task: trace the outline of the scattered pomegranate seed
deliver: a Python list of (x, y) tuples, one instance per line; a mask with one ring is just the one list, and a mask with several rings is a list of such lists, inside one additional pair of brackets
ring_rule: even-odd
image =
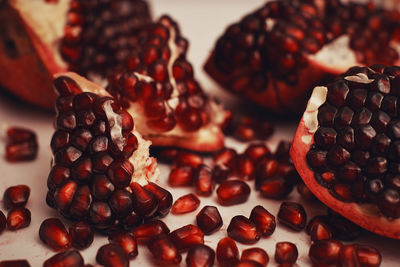
[(272, 235), (275, 230), (276, 226), (275, 216), (274, 216), (270, 213), (263, 207), (259, 205), (253, 208), (250, 215), (249, 219), (255, 224), (258, 230), (262, 235), (266, 237)]
[(152, 182), (150, 182), (144, 186), (145, 189), (153, 194), (158, 200), (158, 209), (156, 213), (156, 215), (160, 216), (161, 217), (165, 217), (169, 212), (171, 208), (173, 202), (173, 198), (171, 193), (167, 190), (163, 188)]
[(176, 156), (173, 163), (178, 165), (181, 166), (191, 166), (192, 168), (196, 168), (201, 164), (203, 163), (203, 158), (197, 154), (192, 153), (183, 151), (179, 151)]
[(57, 218), (48, 218), (41, 223), (39, 230), (39, 236), (40, 240), (55, 251), (66, 250), (70, 248), (72, 243), (72, 240), (63, 223)]
[(108, 236), (108, 241), (109, 239), (110, 243), (116, 244), (122, 247), (122, 248), (128, 256), (131, 259), (135, 258), (138, 254), (138, 249), (136, 240), (134, 236), (128, 232), (124, 231), (115, 231)]
[(175, 201), (172, 207), (171, 212), (174, 214), (181, 214), (188, 213), (194, 211), (199, 207), (200, 203), (200, 201), (197, 196), (191, 193), (186, 195), (182, 196)]
[(256, 137), (256, 134), (253, 128), (249, 126), (245, 125), (237, 125), (234, 131), (233, 135), (239, 140), (245, 142), (249, 141), (253, 141)]
[(241, 154), (237, 156), (235, 162), (235, 172), (239, 179), (249, 180), (253, 178), (253, 175), (255, 168), (254, 164), (251, 158), (244, 154)]
[(72, 245), (73, 247), (81, 250), (86, 248), (89, 247), (92, 243), (94, 239), (94, 232), (92, 226), (88, 224), (88, 223), (84, 221), (80, 221), (80, 222), (73, 223), (69, 228), (69, 233), (71, 237), (72, 241)]
[(281, 264), (285, 263), (289, 263), (293, 264), (297, 261), (298, 255), (298, 251), (296, 245), (290, 242), (279, 242), (276, 244), (275, 255), (275, 260), (276, 262)]
[(310, 234), (311, 240), (315, 242), (316, 241), (327, 239), (331, 239), (333, 235), (332, 229), (326, 224), (322, 222), (317, 222), (316, 224), (315, 222), (311, 228)]
[(269, 257), (267, 253), (264, 249), (257, 247), (253, 247), (255, 248), (251, 248), (243, 250), (241, 256), (240, 260), (242, 261), (246, 260), (256, 262), (260, 264), (265, 267), (268, 263), (269, 261)]
[(130, 186), (132, 190), (132, 198), (133, 208), (134, 212), (140, 216), (145, 217), (152, 217), (156, 212), (158, 208), (158, 201), (157, 197), (147, 190), (137, 182), (131, 182)]
[(311, 235), (311, 230), (314, 226), (315, 225), (322, 223), (328, 225), (328, 223), (329, 219), (327, 215), (321, 215), (317, 216), (314, 216), (308, 223), (306, 229), (307, 234)]
[(254, 223), (244, 216), (240, 215), (233, 217), (227, 229), (228, 236), (235, 240), (236, 241), (246, 244), (251, 244), (255, 243), (260, 239), (261, 235), (256, 226)]
[(207, 246), (203, 244), (199, 244), (191, 247), (188, 252), (186, 260), (186, 263), (188, 267), (210, 267), (214, 265), (215, 258), (215, 254), (214, 250)]
[(154, 220), (141, 225), (135, 228), (132, 232), (133, 236), (140, 242), (146, 242), (151, 238), (154, 236), (162, 234), (168, 234), (170, 231), (167, 225), (163, 222), (159, 220)]
[(301, 231), (305, 227), (307, 220), (306, 212), (301, 204), (293, 202), (283, 202), (280, 207), (278, 214), (278, 221), (283, 224), (296, 231)]
[(356, 244), (356, 248), (358, 259), (360, 263), (361, 266), (372, 267), (376, 267), (380, 266), (382, 258), (382, 257), (379, 251), (371, 246)]
[(208, 166), (203, 164), (200, 164), (196, 169), (194, 175), (194, 182), (196, 195), (197, 194), (201, 196), (210, 196), (212, 193), (214, 189), (214, 180), (212, 176), (212, 172)]
[(224, 264), (228, 264), (231, 262), (239, 261), (239, 251), (234, 240), (233, 239), (229, 237), (225, 237), (220, 240), (217, 245), (216, 252), (217, 259), (220, 264), (224, 266), (226, 265)]
[(168, 235), (170, 239), (178, 249), (179, 250), (185, 250), (196, 244), (204, 244), (204, 234), (200, 228), (194, 225), (190, 224), (185, 226), (184, 226), (175, 230)]
[(160, 264), (176, 264), (180, 263), (182, 258), (181, 255), (178, 250), (168, 236), (164, 235), (157, 235), (152, 238), (148, 244), (148, 248), (149, 250), (152, 254), (156, 262)]
[(10, 210), (7, 215), (7, 228), (12, 231), (21, 229), (26, 227), (30, 225), (31, 219), (31, 213), (28, 209), (24, 208), (16, 208)]
[(220, 204), (226, 206), (238, 204), (245, 202), (248, 198), (250, 194), (250, 187), (244, 182), (240, 180), (229, 180), (225, 181), (218, 187), (217, 192), (218, 200)]
[(137, 215), (136, 213), (132, 212), (131, 214), (126, 217), (122, 223), (123, 228), (128, 231), (132, 232), (132, 230), (139, 226), (143, 223), (143, 218)]
[(321, 241), (317, 241), (312, 244), (309, 250), (309, 256), (313, 263), (317, 264), (336, 265), (339, 261), (339, 254), (342, 247), (342, 243), (336, 240), (319, 240)]
[(11, 127), (7, 130), (7, 134), (8, 140), (6, 146), (6, 159), (11, 162), (28, 161), (35, 159), (37, 155), (38, 149), (38, 145), (35, 133), (32, 131), (27, 129), (15, 127)]
[(271, 152), (267, 146), (263, 143), (251, 143), (246, 149), (244, 153), (246, 155), (254, 162), (256, 162), (260, 159), (265, 156), (270, 156), (271, 154)]
[(194, 175), (194, 171), (193, 167), (189, 166), (177, 166), (172, 169), (169, 175), (169, 179), (168, 181), (170, 186), (174, 187), (183, 186), (188, 186), (192, 184), (193, 182)]
[(6, 217), (2, 211), (0, 211), (0, 235), (5, 229), (7, 224), (7, 220)]
[(43, 267), (57, 267), (61, 266), (76, 267), (80, 267), (84, 266), (84, 260), (79, 251), (75, 250), (68, 250), (70, 251), (61, 252), (55, 255), (48, 259), (44, 262)]
[(360, 266), (360, 263), (357, 254), (357, 250), (355, 246), (350, 244), (348, 245), (343, 245), (341, 249), (340, 248), (339, 259), (339, 265), (342, 266)]
[(0, 267), (30, 267), (30, 265), (27, 260), (8, 260), (4, 261), (0, 261)]
[(232, 173), (232, 169), (231, 168), (224, 165), (215, 165), (212, 171), (212, 179), (217, 183), (221, 183), (225, 181), (229, 178)]
[(292, 191), (293, 187), (293, 186), (288, 183), (287, 180), (280, 176), (276, 176), (259, 182), (258, 188), (262, 196), (266, 198), (273, 199), (281, 199), (285, 197)]
[(203, 231), (205, 235), (209, 235), (215, 232), (219, 229), (220, 229), (223, 224), (223, 221), (221, 216), (216, 206), (204, 206), (201, 211), (197, 214), (196, 219), (197, 226)]
[(235, 165), (234, 161), (235, 161), (237, 154), (236, 150), (235, 150), (232, 148), (223, 148), (223, 149), (215, 153), (215, 154), (213, 158), (215, 165), (224, 165), (229, 167), (233, 167)]
[(7, 188), (4, 193), (3, 198), (3, 204), (4, 206), (7, 210), (13, 208), (20, 207), (24, 207), (26, 204), (28, 200), (30, 193), (30, 189), (28, 186), (24, 185), (15, 185), (17, 186), (12, 186)]
[(122, 247), (116, 244), (106, 244), (108, 245), (104, 245), (98, 249), (96, 256), (96, 262), (106, 267), (128, 267), (129, 265), (129, 259)]

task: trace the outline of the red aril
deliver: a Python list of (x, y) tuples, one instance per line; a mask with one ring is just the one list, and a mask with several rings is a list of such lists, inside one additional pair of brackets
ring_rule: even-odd
[(87, 222), (83, 221), (79, 221), (72, 224), (69, 228), (69, 233), (71, 237), (72, 241), (72, 245), (73, 247), (81, 250), (86, 248), (89, 247), (92, 243), (94, 239), (94, 233), (93, 229)]
[(234, 165), (234, 162), (237, 155), (237, 153), (235, 149), (231, 148), (224, 148), (215, 153), (213, 158), (215, 165), (225, 165), (231, 167), (235, 166)]
[(186, 263), (188, 267), (211, 267), (214, 265), (215, 257), (215, 253), (213, 249), (208, 246), (202, 244), (198, 244), (191, 247), (188, 252), (187, 255), (186, 259)]
[(296, 231), (300, 231), (304, 229), (307, 221), (307, 218), (306, 213), (302, 205), (298, 203), (292, 202), (283, 202), (280, 207), (277, 217), (279, 222), (292, 229)]
[(288, 263), (293, 264), (297, 261), (298, 255), (298, 251), (296, 245), (290, 242), (278, 242), (277, 244), (276, 242), (275, 255), (275, 260), (276, 262), (281, 264)]
[(116, 244), (122, 247), (122, 248), (128, 256), (130, 260), (131, 259), (135, 258), (138, 254), (138, 246), (135, 237), (130, 233), (126, 231), (116, 231), (112, 233), (108, 236), (109, 243)]
[(252, 244), (257, 242), (261, 237), (260, 231), (259, 231), (254, 223), (250, 220), (244, 216), (240, 215), (233, 217), (227, 229), (228, 236), (237, 241), (241, 243), (248, 244)]
[(177, 166), (172, 169), (169, 175), (169, 179), (168, 181), (169, 185), (173, 187), (182, 186), (188, 186), (192, 184), (193, 182), (194, 175), (194, 171), (193, 167), (189, 166)]
[(355, 266), (360, 266), (360, 263), (357, 255), (357, 251), (354, 245), (348, 244), (350, 245), (343, 245), (340, 251), (339, 256), (339, 264), (342, 266), (350, 266), (348, 267)]
[(332, 239), (333, 237), (333, 232), (331, 228), (326, 224), (322, 222), (318, 222), (320, 223), (314, 223), (310, 231), (310, 237), (313, 242), (326, 239)]
[(250, 248), (243, 250), (241, 256), (240, 260), (243, 261), (245, 260), (250, 261), (256, 262), (260, 264), (265, 267), (268, 263), (269, 261), (269, 257), (267, 253), (264, 249), (257, 247), (253, 247), (255, 248)]
[(262, 157), (271, 155), (271, 152), (267, 146), (263, 143), (251, 143), (246, 149), (244, 153), (246, 155), (251, 158), (251, 159), (253, 162), (257, 162)]
[(129, 265), (129, 259), (122, 247), (116, 244), (108, 244), (100, 247), (97, 252), (96, 257), (96, 262), (106, 267), (128, 267)]
[(222, 205), (227, 206), (239, 204), (247, 201), (248, 198), (250, 194), (250, 187), (244, 182), (240, 180), (227, 180), (220, 184), (220, 185), (217, 189), (217, 194), (219, 203)]
[(234, 240), (229, 237), (225, 237), (220, 240), (217, 245), (216, 251), (216, 255), (218, 262), (222, 265), (227, 264), (231, 262), (239, 261), (239, 251)]
[(339, 261), (339, 254), (343, 245), (338, 241), (334, 240), (330, 239), (332, 240), (322, 240), (314, 242), (311, 246), (309, 250), (309, 256), (313, 263), (318, 264), (332, 265), (336, 265)]
[(4, 193), (3, 196), (3, 204), (6, 209), (9, 209), (17, 207), (24, 207), (26, 204), (28, 200), (30, 193), (30, 189), (28, 186), (24, 185), (15, 185), (17, 186), (12, 186), (7, 188)]
[(180, 197), (176, 200), (175, 201), (172, 207), (171, 212), (173, 214), (181, 214), (188, 213), (194, 211), (198, 208), (200, 204), (200, 200), (198, 199), (196, 195), (195, 195), (191, 193)]
[(210, 196), (212, 193), (214, 189), (215, 182), (213, 179), (211, 170), (207, 165), (201, 164), (196, 169), (194, 175), (194, 185), (196, 194), (197, 194), (201, 196)]
[(150, 221), (143, 224), (133, 229), (132, 233), (135, 238), (140, 242), (146, 242), (151, 238), (158, 235), (162, 234), (166, 234), (167, 235), (170, 231), (167, 225), (163, 222), (159, 220), (153, 220), (155, 221)]
[(266, 237), (272, 235), (275, 230), (276, 226), (275, 216), (274, 216), (267, 210), (263, 207), (263, 206), (259, 205), (253, 208), (250, 215), (249, 219), (256, 225), (257, 229), (262, 235)]
[(52, 267), (63, 266), (80, 267), (84, 266), (84, 260), (79, 251), (75, 250), (68, 250), (70, 251), (61, 252), (55, 255), (48, 259), (43, 263), (43, 267)]
[(182, 258), (181, 255), (178, 250), (168, 237), (169, 236), (163, 235), (159, 235), (152, 237), (149, 243), (148, 241), (148, 248), (150, 252), (151, 252), (153, 256), (155, 261), (159, 264), (178, 264), (180, 263)]
[(178, 165), (186, 165), (196, 168), (200, 165), (203, 164), (203, 158), (199, 155), (194, 153), (183, 151), (179, 151), (176, 155), (173, 161), (173, 164)]
[(25, 208), (15, 208), (10, 210), (9, 211), (7, 215), (7, 229), (14, 231), (19, 229), (24, 228), (29, 226), (31, 221), (31, 211)]
[(131, 190), (132, 188), (132, 193), (133, 211), (140, 216), (145, 217), (151, 217), (157, 212), (158, 208), (158, 200), (156, 196), (154, 194), (147, 190), (137, 182), (132, 182), (130, 185)]
[(139, 216), (135, 213), (133, 212), (125, 218), (124, 222), (122, 224), (123, 229), (129, 231), (131, 231), (142, 224), (143, 222), (143, 218)]
[(382, 259), (382, 257), (380, 253), (376, 248), (366, 245), (356, 244), (355, 246), (356, 248), (357, 256), (361, 266), (375, 267), (380, 266)]
[(197, 213), (196, 220), (197, 226), (202, 230), (205, 235), (209, 235), (215, 232), (220, 229), (223, 224), (223, 221), (221, 216), (216, 206), (204, 206), (198, 214)]
[(159, 186), (156, 183), (150, 182), (144, 186), (145, 189), (150, 192), (157, 198), (158, 202), (158, 208), (156, 214), (161, 217), (165, 217), (169, 212), (171, 208), (173, 200), (172, 194), (167, 190)]
[(39, 230), (39, 237), (42, 242), (51, 248), (55, 251), (66, 250), (70, 248), (72, 244), (72, 239), (70, 235), (66, 229), (64, 225), (59, 219), (55, 218), (48, 218), (41, 223)]
[(204, 244), (204, 234), (200, 228), (194, 225), (190, 224), (185, 226), (184, 226), (177, 229), (173, 231), (168, 235), (170, 239), (174, 244), (177, 248), (178, 250), (183, 251), (181, 250), (186, 250), (192, 246), (198, 244)]
[(36, 134), (31, 130), (23, 128), (15, 127), (11, 127), (7, 129), (6, 154), (6, 159), (11, 162), (29, 161), (35, 159), (37, 155), (38, 151), (38, 144)]

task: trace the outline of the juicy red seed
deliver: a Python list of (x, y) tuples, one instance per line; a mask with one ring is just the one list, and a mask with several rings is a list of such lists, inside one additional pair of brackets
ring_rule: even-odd
[(0, 211), (0, 235), (5, 229), (7, 224), (7, 220), (6, 217), (2, 211)]
[(134, 202), (133, 197), (131, 193), (125, 190), (119, 189), (121, 190), (116, 190), (113, 192), (108, 200), (108, 204), (109, 206), (116, 218), (123, 218), (131, 213), (133, 208), (133, 204)]
[(28, 200), (30, 193), (30, 189), (28, 186), (24, 185), (16, 185), (18, 186), (13, 186), (6, 189), (3, 196), (3, 204), (6, 209), (9, 209), (19, 207), (24, 207), (26, 204)]
[(98, 249), (96, 256), (96, 262), (106, 267), (112, 267), (116, 266), (121, 267), (128, 267), (129, 265), (129, 259), (122, 247), (116, 244), (106, 244), (108, 245), (104, 245)]
[(258, 183), (258, 188), (260, 192), (261, 195), (266, 198), (275, 199), (281, 199), (285, 197), (292, 191), (293, 187), (287, 180), (280, 176), (275, 176), (277, 177), (272, 177), (268, 179), (262, 180), (262, 181)]
[(215, 232), (219, 229), (220, 229), (223, 224), (223, 221), (221, 216), (216, 206), (204, 206), (201, 211), (197, 214), (196, 219), (197, 226), (203, 231), (205, 235), (209, 235)]
[(172, 169), (169, 175), (169, 179), (168, 181), (169, 185), (173, 187), (182, 186), (188, 186), (192, 184), (194, 176), (194, 169), (190, 166), (179, 166)]
[(114, 161), (108, 169), (107, 173), (110, 180), (114, 185), (117, 188), (124, 188), (128, 186), (129, 186), (133, 172), (133, 167), (129, 160), (125, 159), (127, 160), (118, 160)]
[(271, 152), (267, 146), (263, 143), (252, 143), (254, 144), (250, 144), (246, 149), (244, 153), (246, 155), (254, 162), (256, 162), (261, 158), (265, 156), (271, 155)]
[[(264, 266), (259, 263), (254, 261), (248, 260), (241, 260), (239, 261), (235, 263), (234, 262), (234, 266), (237, 267), (260, 267)], [(229, 264), (233, 264), (233, 263), (233, 262), (231, 263)]]
[(208, 196), (212, 194), (214, 187), (214, 182), (210, 168), (206, 165), (202, 164), (196, 168), (194, 175), (194, 181), (196, 194), (204, 196)]
[(182, 214), (191, 212), (195, 210), (199, 207), (200, 203), (200, 201), (197, 197), (197, 196), (191, 193), (186, 195), (185, 195), (177, 199), (174, 203), (171, 210), (172, 214)]
[(29, 161), (35, 159), (37, 155), (38, 149), (38, 145), (36, 141), (29, 140), (24, 142), (16, 143), (10, 143), (6, 145), (6, 157), (7, 161), (12, 162)]
[(132, 230), (139, 226), (143, 223), (143, 218), (133, 212), (132, 213), (126, 216), (122, 223), (124, 229), (131, 232), (134, 231)]
[(59, 219), (55, 218), (50, 218), (43, 221), (40, 226), (39, 232), (39, 236), (40, 240), (55, 251), (66, 250), (70, 248), (72, 243), (72, 240), (70, 235), (67, 231), (63, 223)]
[(180, 151), (178, 149), (172, 148), (167, 148), (163, 149), (159, 150), (161, 151), (157, 151), (157, 158), (159, 161), (171, 164), (171, 163), (175, 162), (175, 160), (177, 156)]
[(221, 183), (228, 179), (232, 172), (232, 170), (231, 168), (224, 165), (215, 165), (212, 171), (212, 179), (217, 183)]
[(217, 192), (218, 200), (221, 205), (225, 205), (226, 206), (238, 204), (245, 202), (246, 202), (250, 194), (250, 187), (245, 182), (238, 180), (226, 180), (228, 181), (225, 181), (218, 187)]
[(358, 259), (360, 263), (361, 266), (375, 267), (380, 266), (382, 258), (382, 257), (379, 251), (371, 246), (356, 244), (356, 248)]
[(133, 209), (137, 215), (144, 217), (150, 217), (154, 215), (158, 208), (158, 199), (149, 191), (148, 191), (143, 187), (139, 184), (135, 182), (133, 182), (130, 186), (132, 190), (133, 208)]
[(262, 235), (266, 237), (272, 235), (275, 230), (276, 226), (275, 216), (274, 216), (267, 210), (263, 207), (259, 205), (253, 208), (250, 215), (249, 219), (255, 224), (258, 230)]
[(227, 229), (228, 236), (235, 240), (236, 241), (246, 244), (252, 244), (257, 242), (261, 237), (261, 235), (257, 228), (255, 224), (244, 216), (240, 215), (233, 217)]
[(296, 262), (298, 257), (298, 251), (296, 245), (290, 242), (278, 242), (277, 244), (276, 242), (275, 255), (275, 260), (276, 262), (281, 264), (286, 263), (292, 263), (292, 264)]
[(34, 132), (28, 129), (16, 127), (9, 127), (7, 130), (7, 136), (10, 140), (12, 142), (21, 142), (34, 139), (36, 138), (36, 136)]
[(203, 158), (199, 155), (192, 153), (183, 151), (179, 151), (176, 156), (173, 163), (182, 166), (191, 166), (192, 168), (196, 168), (201, 164), (203, 163)]
[(240, 260), (242, 261), (246, 260), (247, 261), (251, 261), (256, 262), (260, 264), (265, 267), (268, 263), (269, 261), (269, 257), (267, 253), (264, 249), (257, 247), (253, 247), (255, 248), (251, 248), (243, 250), (241, 256)]
[(236, 157), (235, 164), (235, 169), (236, 173), (239, 178), (247, 180), (247, 179), (251, 179), (255, 168), (254, 164), (250, 157), (246, 156), (245, 154), (241, 154)]
[(185, 250), (196, 244), (204, 244), (204, 234), (200, 228), (194, 225), (190, 224), (185, 226), (184, 226), (175, 230), (169, 234), (169, 237), (174, 244), (178, 249), (179, 250)]
[(135, 228), (132, 232), (133, 236), (140, 242), (146, 242), (151, 238), (154, 236), (162, 234), (168, 234), (170, 231), (166, 224), (163, 222), (159, 220), (154, 220), (141, 225)]
[(306, 186), (304, 182), (300, 181), (297, 185), (297, 190), (298, 192), (304, 200), (309, 201), (317, 200), (317, 199), (310, 189)]
[(313, 263), (318, 264), (336, 265), (338, 263), (339, 259), (339, 254), (342, 247), (342, 245), (339, 241), (333, 240), (321, 240), (313, 243), (310, 248), (309, 252), (309, 256)]
[(329, 217), (326, 215), (322, 215), (318, 216), (314, 216), (308, 223), (306, 228), (306, 232), (309, 236), (311, 233), (311, 229), (316, 225), (321, 223), (327, 225), (328, 225)]
[(16, 208), (9, 210), (9, 211), (7, 215), (7, 228), (12, 231), (21, 229), (26, 227), (30, 225), (31, 219), (31, 213), (28, 209), (24, 208)]
[(210, 267), (214, 265), (215, 258), (215, 254), (214, 250), (207, 246), (203, 244), (199, 244), (191, 247), (188, 252), (186, 260), (186, 263), (188, 267)]
[(301, 231), (305, 227), (307, 220), (307, 216), (305, 211), (302, 205), (294, 202), (283, 202), (280, 207), (278, 214), (278, 221), (283, 224), (296, 231)]
[(224, 165), (232, 167), (234, 166), (234, 159), (235, 159), (237, 154), (236, 150), (235, 150), (231, 148), (223, 148), (223, 149), (217, 152), (214, 156), (214, 161), (215, 165)]
[(138, 250), (137, 243), (135, 238), (131, 233), (124, 231), (115, 231), (108, 236), (108, 241), (109, 239), (110, 243), (116, 244), (122, 247), (122, 248), (128, 256), (131, 259), (135, 258), (138, 254)]
[(5, 261), (0, 261), (0, 267), (30, 267), (30, 265), (28, 261), (26, 260), (7, 260)]
[(322, 222), (318, 222), (320, 223), (314, 223), (312, 227), (311, 228), (310, 234), (311, 240), (315, 242), (316, 241), (327, 239), (331, 239), (333, 236), (333, 232), (331, 228), (326, 224)]
[(340, 248), (339, 259), (339, 265), (342, 266), (360, 266), (360, 263), (357, 255), (357, 251), (355, 246), (353, 245), (343, 245), (341, 249)]
[(164, 235), (158, 235), (151, 238), (151, 239), (148, 243), (148, 248), (150, 252), (151, 252), (153, 256), (155, 261), (160, 264), (179, 264), (181, 261), (182, 257), (177, 248), (174, 244), (169, 238), (168, 236)]
[(69, 233), (71, 237), (72, 241), (72, 245), (73, 247), (81, 250), (86, 248), (90, 246), (92, 243), (94, 239), (94, 233), (93, 229), (88, 223), (84, 221), (80, 221), (80, 222), (73, 223), (69, 228)]
[(107, 203), (103, 202), (94, 202), (91, 207), (89, 211), (89, 219), (92, 225), (98, 229), (102, 229), (106, 228), (110, 226), (112, 222), (112, 211), (110, 207)]
[(217, 259), (220, 264), (228, 263), (229, 262), (233, 260), (239, 260), (239, 251), (234, 240), (233, 239), (229, 237), (225, 237), (220, 240), (217, 245), (216, 252)]
[(173, 200), (172, 194), (167, 190), (163, 188), (152, 182), (148, 183), (144, 187), (147, 191), (152, 193), (158, 200), (158, 207), (157, 214), (161, 217), (165, 217), (169, 212), (171, 208)]
[(76, 267), (80, 267), (84, 266), (84, 260), (79, 251), (75, 250), (68, 250), (70, 251), (61, 252), (55, 255), (48, 259), (44, 262), (43, 267), (52, 267), (63, 266)]

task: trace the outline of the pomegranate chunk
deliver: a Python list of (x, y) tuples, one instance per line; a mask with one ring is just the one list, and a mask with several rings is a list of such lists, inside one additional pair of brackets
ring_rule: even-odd
[(70, 248), (72, 240), (63, 223), (59, 219), (55, 218), (50, 218), (43, 221), (40, 226), (39, 231), (39, 236), (40, 240), (55, 251), (66, 250)]
[(255, 248), (251, 248), (243, 250), (241, 256), (240, 260), (242, 261), (246, 260), (247, 261), (251, 261), (259, 263), (260, 265), (266, 267), (269, 261), (269, 257), (265, 250), (261, 248), (257, 247), (253, 247)]
[(96, 257), (96, 262), (106, 267), (112, 267), (116, 266), (121, 267), (128, 267), (129, 265), (129, 259), (122, 247), (116, 244), (108, 244), (100, 247), (97, 252)]
[(8, 260), (4, 261), (0, 261), (0, 267), (30, 267), (30, 265), (27, 260)]
[(31, 221), (31, 211), (25, 208), (16, 208), (10, 210), (7, 215), (7, 228), (12, 231), (21, 229), (29, 226)]
[(296, 245), (290, 242), (278, 242), (277, 244), (276, 242), (275, 255), (275, 260), (276, 262), (281, 264), (288, 263), (293, 264), (297, 261), (298, 255), (298, 251)]
[(173, 205), (171, 211), (174, 214), (181, 214), (188, 213), (194, 211), (198, 208), (200, 204), (200, 201), (195, 194), (190, 193), (190, 194), (185, 195), (177, 199)]
[(299, 204), (294, 202), (283, 202), (280, 207), (278, 214), (278, 221), (283, 224), (296, 231), (300, 231), (304, 229), (307, 221), (307, 218), (306, 213), (302, 205)]
[(225, 181), (218, 187), (217, 192), (218, 200), (220, 204), (226, 206), (238, 204), (245, 202), (248, 198), (250, 194), (250, 187), (244, 182), (240, 180), (229, 180)]
[(170, 239), (178, 249), (179, 250), (185, 250), (196, 244), (204, 244), (204, 234), (200, 228), (194, 225), (190, 224), (185, 226), (184, 226), (175, 230), (168, 235)]
[(146, 242), (151, 238), (158, 235), (163, 234), (167, 234), (171, 231), (170, 230), (165, 223), (159, 220), (155, 220), (143, 224), (135, 228), (132, 232), (133, 236), (139, 241), (142, 242)]
[(128, 232), (124, 231), (115, 231), (108, 236), (108, 238), (110, 242), (121, 246), (130, 259), (131, 259), (135, 258), (138, 254), (138, 249), (136, 240), (134, 236)]
[(217, 259), (220, 264), (224, 266), (225, 266), (230, 263), (234, 263), (239, 261), (239, 251), (234, 240), (233, 239), (229, 237), (225, 237), (220, 240), (217, 245), (216, 252)]
[(274, 216), (270, 213), (263, 207), (259, 205), (253, 208), (250, 215), (249, 219), (256, 225), (257, 229), (262, 235), (266, 237), (272, 235), (275, 230), (276, 226), (275, 216)]
[(7, 136), (8, 138), (6, 146), (6, 159), (11, 162), (28, 161), (35, 159), (37, 155), (38, 149), (38, 145), (36, 135), (33, 131), (27, 129), (15, 127), (10, 127), (12, 128), (7, 129)]
[(94, 233), (93, 229), (88, 223), (84, 221), (80, 221), (80, 222), (73, 223), (69, 228), (69, 233), (71, 237), (72, 241), (72, 245), (73, 247), (81, 250), (86, 248), (90, 246), (92, 243), (94, 239)]
[(339, 254), (341, 249), (343, 245), (338, 241), (334, 240), (330, 239), (332, 240), (322, 240), (314, 242), (311, 246), (309, 250), (309, 256), (313, 263), (317, 264), (336, 265), (339, 261)]
[(30, 189), (28, 186), (24, 185), (15, 185), (17, 186), (12, 186), (7, 188), (4, 193), (3, 198), (3, 204), (6, 209), (9, 209), (19, 207), (24, 207), (26, 204), (28, 200), (30, 193)]
[(160, 264), (178, 264), (180, 263), (182, 258), (181, 255), (176, 247), (172, 241), (165, 235), (159, 235), (152, 237), (149, 243), (148, 241), (148, 248), (150, 252), (151, 252), (153, 256), (155, 261)]
[(198, 214), (197, 213), (196, 220), (197, 226), (202, 230), (205, 235), (209, 235), (215, 232), (219, 229), (220, 229), (223, 224), (223, 221), (221, 216), (216, 206), (204, 206)]
[(186, 260), (186, 263), (188, 267), (212, 267), (214, 264), (215, 258), (215, 254), (214, 250), (207, 246), (202, 244), (198, 244), (191, 247), (188, 252)]
[(227, 229), (228, 236), (237, 241), (243, 243), (248, 244), (252, 244), (257, 242), (261, 237), (261, 235), (256, 226), (254, 223), (244, 216), (240, 215), (233, 217)]
[(43, 267), (50, 267), (65, 266), (76, 267), (80, 267), (84, 266), (84, 260), (79, 251), (75, 250), (68, 250), (70, 251), (61, 252), (55, 255), (48, 259), (44, 262)]

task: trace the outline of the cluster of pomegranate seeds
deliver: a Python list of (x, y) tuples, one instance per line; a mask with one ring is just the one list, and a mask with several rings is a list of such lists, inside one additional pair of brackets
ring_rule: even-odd
[(11, 162), (29, 161), (35, 159), (37, 155), (38, 151), (38, 144), (36, 134), (31, 130), (23, 128), (17, 127), (9, 127), (6, 133), (7, 137), (6, 152), (6, 159)]
[(70, 248), (72, 244), (72, 239), (70, 235), (62, 222), (57, 218), (48, 218), (43, 221), (40, 226), (39, 231), (39, 236), (40, 240), (55, 251), (66, 250)]
[(223, 221), (217, 207), (213, 206), (204, 206), (197, 215), (196, 217), (196, 221), (197, 225), (202, 231), (205, 235), (209, 235), (215, 232), (221, 228), (223, 224)]
[(353, 67), (342, 78), (326, 86), (328, 91), (326, 102), (318, 109), (318, 120), (319, 126), (314, 135), (315, 145), (307, 152), (307, 162), (315, 173), (315, 179), (323, 186), (329, 189), (332, 195), (343, 202), (370, 202), (375, 203), (386, 217), (400, 218), (400, 193), (398, 185), (398, 178), (400, 171), (397, 164), (399, 142), (397, 101), (400, 88), (400, 67), (384, 67), (380, 65), (374, 65), (369, 68)]
[(52, 267), (65, 266), (76, 267), (80, 267), (84, 266), (84, 260), (79, 251), (75, 250), (70, 250), (68, 251), (61, 252), (57, 254), (56, 254), (48, 259), (43, 263), (43, 267)]
[(187, 254), (186, 263), (188, 267), (211, 267), (214, 265), (215, 257), (215, 253), (213, 249), (203, 244), (199, 244), (193, 246), (189, 249)]
[(239, 115), (235, 116), (233, 115), (227, 123), (226, 121), (226, 126), (224, 130), (225, 134), (231, 135), (240, 141), (246, 142), (247, 141), (253, 141), (257, 139), (261, 140), (265, 140), (269, 138), (273, 134), (275, 130), (274, 125), (270, 122), (266, 120), (258, 118), (254, 116)]
[(3, 203), (4, 207), (8, 210), (7, 219), (2, 211), (0, 211), (0, 235), (6, 227), (10, 230), (14, 231), (29, 226), (31, 221), (31, 214), (30, 210), (25, 207), (30, 195), (30, 188), (25, 185), (17, 185), (9, 187), (4, 191), (3, 198)]
[(178, 198), (174, 203), (172, 207), (171, 212), (173, 214), (180, 214), (189, 213), (196, 210), (200, 205), (200, 201), (196, 195), (191, 193), (186, 195), (185, 195)]

